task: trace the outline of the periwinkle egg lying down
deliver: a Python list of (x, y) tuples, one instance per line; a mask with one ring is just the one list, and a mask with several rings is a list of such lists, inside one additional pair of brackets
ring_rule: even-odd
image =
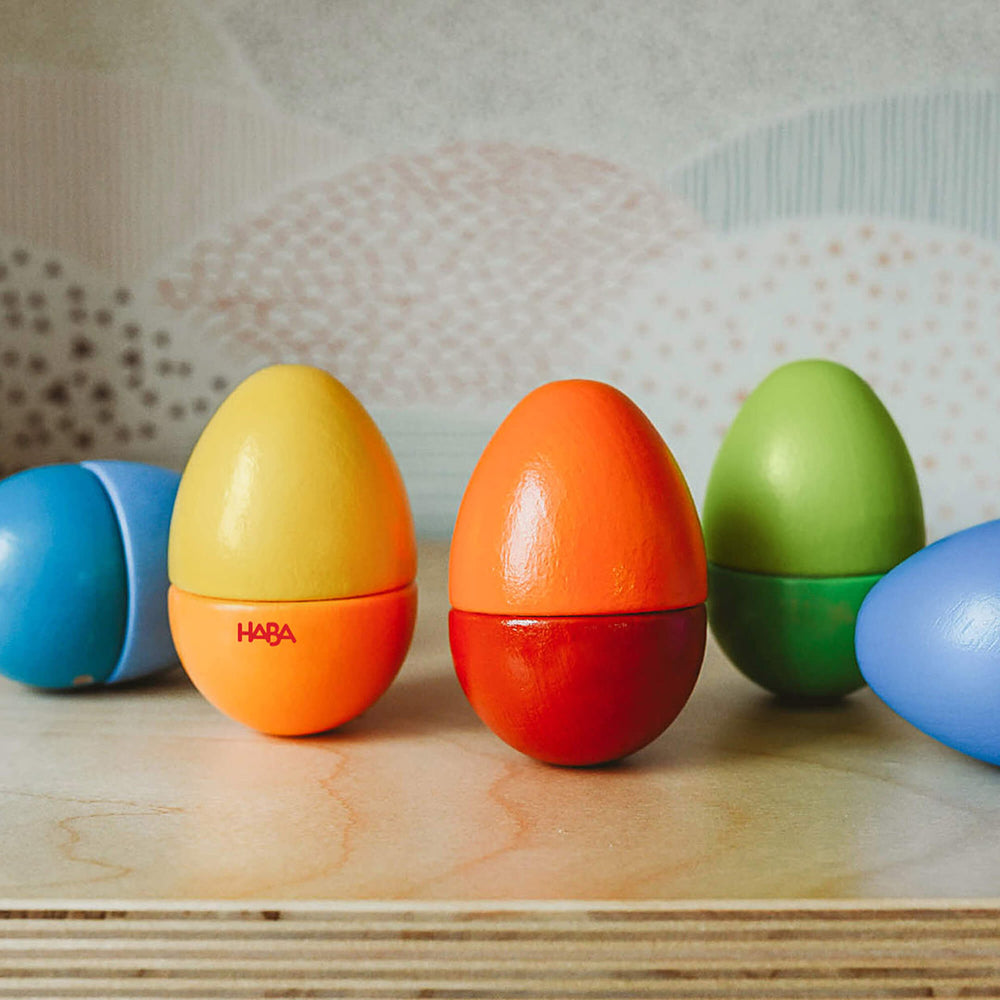
[(868, 685), (889, 707), (926, 734), (970, 756), (1000, 765), (1000, 519), (966, 529), (927, 546), (893, 569), (869, 592), (858, 614), (856, 634), (857, 660)]

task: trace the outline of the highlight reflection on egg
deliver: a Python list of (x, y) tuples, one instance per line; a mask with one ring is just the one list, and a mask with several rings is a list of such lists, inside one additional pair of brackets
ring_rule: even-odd
[(412, 518), (402, 479), (386, 442), (359, 401), (330, 374), (306, 365), (276, 365), (255, 373), (238, 386), (212, 417), (192, 452), (182, 478), (169, 536), (170, 620), (180, 659), (199, 690), (223, 712), (254, 728), (273, 734), (292, 735), (323, 731), (346, 722), (370, 706), (384, 692), (400, 668), (412, 637), (416, 607), (416, 551)]
[(854, 622), (863, 598), (883, 574), (925, 544), (921, 497), (912, 461), (894, 421), (869, 385), (847, 367), (823, 359), (792, 362), (773, 371), (746, 400), (724, 439), (709, 478), (703, 513), (709, 568), (709, 619), (714, 634), (729, 659), (749, 678), (778, 695), (827, 699), (844, 695), (865, 684), (854, 656)]
[(179, 477), (175, 472), (150, 465), (119, 461), (90, 461), (82, 463), (42, 466), (18, 473), (0, 482), (0, 672), (20, 682), (44, 688), (68, 688), (133, 680), (177, 664), (166, 615), (168, 529)]
[(1000, 765), (1000, 589), (1000, 521), (992, 521), (960, 531), (922, 549), (888, 573), (868, 594), (857, 617), (856, 652), (862, 673), (874, 692), (892, 709), (928, 735), (963, 753)]
[(451, 648), (459, 680), (474, 709), (493, 731), (517, 750), (549, 763), (581, 765), (612, 761), (640, 749), (663, 732), (685, 705), (697, 678), (704, 652), (706, 575), (704, 547), (698, 518), (682, 473), (658, 432), (633, 402), (611, 386), (583, 379), (547, 383), (524, 398), (501, 424), (481, 456), (465, 491), (453, 534), (449, 570)]

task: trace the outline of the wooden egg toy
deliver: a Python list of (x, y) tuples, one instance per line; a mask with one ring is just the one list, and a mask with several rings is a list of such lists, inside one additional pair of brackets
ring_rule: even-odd
[(894, 421), (869, 385), (847, 367), (823, 359), (788, 363), (770, 374), (747, 398), (723, 441), (710, 475), (702, 514), (709, 562), (709, 622), (722, 649), (739, 670), (763, 687), (783, 697), (828, 699), (843, 696), (865, 684), (854, 655), (854, 624), (861, 601), (882, 575), (924, 545), (925, 535), (921, 499), (912, 460)]
[(609, 385), (583, 379), (545, 384), (525, 397), (504, 420), (486, 447), (468, 483), (454, 529), (449, 562), (450, 642), (456, 671), (466, 696), (482, 720), (506, 743), (532, 757), (553, 764), (590, 765), (617, 760), (642, 748), (662, 733), (682, 709), (694, 687), (703, 658), (706, 632), (706, 566), (701, 527), (683, 475), (656, 429), (632, 401)]
[(0, 673), (32, 686), (54, 689), (111, 684), (137, 679), (177, 663), (167, 620), (167, 536), (179, 476), (172, 471), (148, 465), (117, 461), (89, 461), (81, 463), (41, 466), (18, 473), (0, 482)]
[(856, 650), (861, 672), (872, 689), (889, 707), (926, 734), (963, 753), (994, 764), (1000, 764), (1000, 528), (1000, 521), (995, 520), (958, 532), (920, 550), (883, 577), (867, 595), (857, 616)]
[(252, 728), (275, 735), (298, 735), (329, 730), (357, 716), (381, 696), (398, 672), (409, 646), (416, 617), (416, 553), (413, 523), (404, 485), (388, 445), (362, 404), (330, 374), (306, 365), (275, 365), (249, 376), (221, 404), (194, 447), (180, 483), (169, 539), (169, 618), (179, 657), (197, 689), (221, 711)]

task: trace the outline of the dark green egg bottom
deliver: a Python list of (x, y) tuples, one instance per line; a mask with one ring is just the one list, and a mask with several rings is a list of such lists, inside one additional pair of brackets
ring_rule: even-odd
[(854, 641), (856, 615), (866, 595), (883, 574), (827, 578), (787, 577), (750, 573), (709, 564), (708, 612), (711, 629), (724, 653), (745, 676), (779, 696), (796, 699), (817, 700), (839, 698), (865, 685), (855, 658)]

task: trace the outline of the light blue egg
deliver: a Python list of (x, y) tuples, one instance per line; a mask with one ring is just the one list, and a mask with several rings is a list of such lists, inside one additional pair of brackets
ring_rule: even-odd
[(116, 664), (107, 682), (114, 683), (135, 679), (177, 662), (167, 616), (167, 593), (169, 586), (166, 558), (171, 515), (180, 480), (179, 473), (155, 466), (121, 461), (90, 461), (81, 464), (99, 478), (115, 510), (124, 552), (128, 594), (128, 604), (124, 641)]
[(869, 592), (858, 614), (855, 637), (856, 653), (861, 672), (872, 690), (893, 710), (928, 735), (965, 754), (1000, 765), (1000, 519), (972, 527), (927, 546), (894, 568)]
[(160, 468), (128, 462), (89, 462), (32, 468), (0, 482), (0, 673), (20, 682), (44, 688), (64, 688), (131, 680), (177, 663), (167, 620), (166, 536), (180, 475)]

